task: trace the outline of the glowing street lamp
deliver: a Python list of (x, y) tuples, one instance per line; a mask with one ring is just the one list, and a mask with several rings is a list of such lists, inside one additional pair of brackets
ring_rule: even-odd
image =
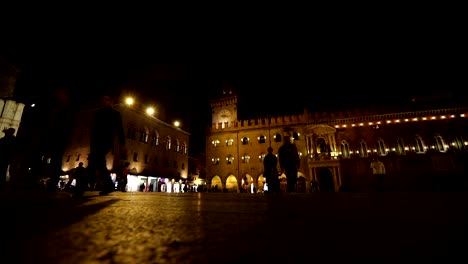
[(126, 104), (129, 105), (129, 106), (134, 104), (134, 99), (131, 97), (127, 97), (125, 101)]
[(149, 115), (153, 115), (155, 113), (155, 109), (153, 107), (149, 107), (146, 109), (146, 113)]
[(178, 121), (174, 121), (174, 126), (179, 127), (180, 126), (180, 122)]

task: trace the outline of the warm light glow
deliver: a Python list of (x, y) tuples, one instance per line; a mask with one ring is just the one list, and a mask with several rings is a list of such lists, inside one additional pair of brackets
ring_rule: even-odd
[(433, 120), (437, 118), (434, 116), (432, 116), (431, 119), (433, 119)]
[(339, 125), (336, 125), (335, 128), (339, 128)]
[(387, 123), (391, 123), (391, 121), (389, 120), (387, 120)]
[(178, 121), (174, 121), (174, 126), (179, 127), (180, 126), (180, 122)]
[(153, 115), (155, 113), (155, 109), (151, 107), (149, 107), (146, 109), (146, 113), (150, 115)]
[(345, 124), (342, 126), (345, 128), (348, 126)]
[(427, 120), (427, 118), (425, 117), (421, 118), (424, 120)]
[(134, 99), (130, 97), (127, 97), (125, 101), (126, 104), (129, 105), (133, 105), (134, 103)]
[(413, 118), (413, 121), (418, 121), (418, 118)]
[(462, 114), (459, 116), (464, 117), (465, 117), (465, 114)]
[(447, 117), (443, 115), (442, 117), (441, 115), (441, 119), (445, 119)]
[(408, 122), (410, 120), (408, 119), (404, 119), (405, 122)]

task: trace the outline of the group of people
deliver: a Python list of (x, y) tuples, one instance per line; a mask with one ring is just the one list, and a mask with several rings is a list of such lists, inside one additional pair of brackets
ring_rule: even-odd
[[(283, 138), (283, 144), (279, 147), (278, 152), (278, 158), (273, 153), (273, 149), (271, 146), (267, 148), (268, 152), (265, 156), (263, 162), (264, 168), (264, 172), (263, 174), (266, 180), (267, 186), (268, 188), (267, 193), (280, 193), (280, 184), (279, 177), (281, 173), (285, 174), (287, 182), (287, 192), (291, 193), (295, 192), (298, 178), (298, 170), (300, 167), (300, 159), (297, 147), (293, 142), (290, 135), (285, 135)], [(278, 163), (279, 165), (281, 171), (278, 171)]]

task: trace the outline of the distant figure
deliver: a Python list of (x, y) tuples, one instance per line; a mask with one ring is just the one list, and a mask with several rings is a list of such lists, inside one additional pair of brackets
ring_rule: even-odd
[(10, 128), (3, 130), (5, 136), (0, 139), (0, 191), (6, 189), (6, 180), (8, 168), (13, 161), (15, 157), (18, 146), (18, 142), (16, 136), (14, 135), (16, 130), (13, 128)]
[(278, 176), (278, 171), (277, 167), (278, 161), (277, 157), (273, 154), (273, 149), (271, 146), (267, 148), (268, 153), (265, 156), (263, 161), (264, 169), (263, 176), (265, 177), (268, 189), (267, 188), (267, 193), (276, 193), (280, 191), (279, 184), (280, 184)]
[(383, 192), (384, 190), (384, 180), (386, 172), (384, 163), (378, 159), (374, 157), (371, 162), (370, 164), (370, 168), (372, 168), (373, 173), (373, 177), (372, 181), (374, 184), (374, 189), (378, 192)]
[(75, 179), (75, 185), (74, 194), (77, 196), (82, 196), (86, 190), (88, 185), (87, 172), (86, 168), (83, 167), (83, 162), (80, 162), (78, 166), (79, 167), (76, 167), (73, 173), (73, 179)]
[[(110, 96), (102, 96), (103, 107), (97, 110), (95, 114), (90, 133), (90, 147), (89, 164), (88, 168), (91, 176), (96, 178), (96, 183), (101, 190), (100, 194), (105, 195), (115, 190), (115, 186), (110, 175), (110, 171), (106, 168), (106, 154), (111, 152), (116, 156), (126, 156), (125, 141), (122, 118), (120, 113), (112, 107), (113, 102)], [(118, 142), (118, 148), (115, 148), (114, 143)]]
[(124, 163), (122, 167), (119, 171), (118, 178), (118, 182), (117, 189), (122, 192), (126, 192), (127, 191), (126, 189), (128, 181), (128, 177), (127, 177), (130, 171), (130, 167), (129, 169), (130, 164), (128, 161)]
[(278, 158), (281, 170), (286, 175), (287, 181), (287, 189), (288, 193), (295, 192), (297, 181), (297, 177), (298, 173), (297, 172), (300, 166), (300, 160), (297, 147), (291, 140), (290, 135), (285, 135), (283, 145), (279, 147), (278, 154)]

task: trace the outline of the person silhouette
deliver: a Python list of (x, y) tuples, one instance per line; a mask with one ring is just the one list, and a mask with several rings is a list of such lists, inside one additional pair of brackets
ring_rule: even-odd
[[(89, 171), (91, 177), (96, 179), (96, 184), (101, 191), (100, 194), (105, 195), (111, 192), (115, 191), (115, 185), (106, 166), (106, 155), (111, 152), (113, 152), (115, 160), (117, 157), (126, 156), (125, 137), (123, 127), (123, 123), (121, 115), (118, 111), (113, 108), (113, 102), (110, 96), (105, 95), (102, 98), (103, 107), (96, 110), (90, 133), (90, 151), (88, 167)], [(117, 150), (114, 146), (114, 142), (118, 142), (119, 148)]]
[(75, 179), (75, 184), (74, 195), (77, 196), (82, 196), (86, 190), (88, 182), (87, 179), (87, 172), (86, 168), (83, 167), (83, 162), (80, 162), (78, 166), (79, 167), (76, 167), (73, 173), (73, 179)]
[(268, 153), (265, 156), (263, 162), (264, 168), (264, 172), (263, 174), (266, 180), (267, 186), (268, 188), (267, 193), (274, 193), (279, 192), (279, 185), (278, 172), (277, 167), (278, 161), (277, 157), (273, 154), (273, 149), (271, 146), (267, 148)]
[(12, 163), (15, 157), (16, 152), (18, 148), (18, 142), (14, 132), (17, 131), (13, 128), (10, 128), (3, 130), (5, 136), (0, 139), (0, 191), (6, 189), (6, 178), (8, 173), (8, 168)]
[(297, 172), (300, 166), (300, 160), (297, 147), (291, 140), (291, 136), (288, 134), (283, 137), (283, 143), (280, 147), (278, 151), (278, 159), (280, 166), (282, 172), (286, 175), (287, 183), (287, 189), (288, 193), (294, 193), (296, 187), (298, 174)]

